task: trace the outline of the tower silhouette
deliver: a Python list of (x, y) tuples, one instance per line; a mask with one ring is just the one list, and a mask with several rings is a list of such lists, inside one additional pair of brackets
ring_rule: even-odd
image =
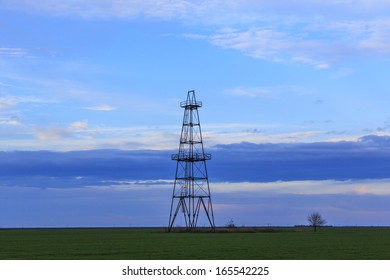
[(211, 154), (206, 154), (204, 150), (198, 108), (202, 106), (202, 102), (196, 100), (195, 91), (188, 91), (187, 100), (180, 103), (180, 107), (184, 109), (184, 114), (179, 149), (178, 153), (171, 156), (172, 160), (177, 160), (176, 173), (173, 190), (168, 230), (171, 231), (177, 216), (180, 212), (183, 214), (187, 230), (190, 231), (197, 227), (198, 218), (201, 211), (204, 212), (211, 227), (215, 228), (212, 204), (211, 200), (206, 161), (211, 159)]

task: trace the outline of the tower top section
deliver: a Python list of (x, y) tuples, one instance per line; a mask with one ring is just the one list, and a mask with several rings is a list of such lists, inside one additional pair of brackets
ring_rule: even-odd
[(202, 107), (202, 102), (200, 101), (196, 101), (195, 92), (194, 90), (190, 90), (192, 91), (188, 91), (187, 98), (187, 100), (180, 103), (181, 108), (192, 109), (200, 107)]

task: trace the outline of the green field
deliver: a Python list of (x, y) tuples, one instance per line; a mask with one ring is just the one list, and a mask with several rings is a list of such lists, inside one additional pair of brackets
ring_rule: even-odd
[(101, 259), (123, 260), (134, 259), (225, 259), (271, 259), (278, 260), (287, 259), (310, 260), (372, 259), (376, 260), (385, 259), (390, 259), (390, 228), (370, 227), (336, 227), (334, 228), (322, 228), (315, 233), (309, 228), (283, 228), (267, 229), (254, 233), (166, 233), (160, 228), (121, 228), (79, 229), (0, 229), (0, 259), (22, 259), (26, 260), (73, 259), (79, 260), (84, 259), (96, 260)]

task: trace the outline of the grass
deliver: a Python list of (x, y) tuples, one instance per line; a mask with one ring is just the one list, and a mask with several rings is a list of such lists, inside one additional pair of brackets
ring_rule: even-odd
[(231, 233), (222, 231), (215, 233), (166, 233), (160, 228), (120, 228), (52, 229), (0, 229), (0, 259), (20, 259), (29, 260), (38, 259), (42, 260), (57, 259), (67, 260), (72, 259), (80, 260), (85, 259), (95, 260), (102, 259), (153, 259), (157, 260), (168, 259), (271, 259), (325, 260), (330, 259), (334, 260), (349, 259), (354, 260), (358, 259), (365, 260), (372, 259), (377, 260), (390, 258), (390, 228), (370, 227), (337, 227), (332, 228), (322, 228), (315, 233), (309, 228), (269, 228)]

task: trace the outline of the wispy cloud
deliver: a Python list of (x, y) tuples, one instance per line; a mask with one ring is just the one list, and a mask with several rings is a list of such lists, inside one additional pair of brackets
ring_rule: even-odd
[(46, 100), (42, 98), (33, 96), (19, 96), (5, 95), (1, 97), (0, 98), (0, 109), (2, 108), (13, 107), (23, 103), (50, 103), (53, 101)]
[(70, 137), (72, 135), (70, 131), (66, 128), (54, 127), (45, 127), (47, 128), (42, 128), (36, 129), (35, 135), (37, 139), (41, 141), (45, 141), (62, 140), (62, 139)]
[(315, 25), (309, 22), (290, 23), (289, 28), (274, 26), (268, 22), (262, 26), (257, 24), (247, 29), (224, 29), (208, 35), (200, 34), (184, 34), (184, 36), (189, 38), (206, 40), (212, 44), (226, 49), (230, 49), (242, 52), (244, 54), (257, 59), (288, 63), (295, 62), (310, 65), (318, 69), (325, 69), (351, 57), (367, 53), (378, 54), (389, 54), (389, 50), (390, 36), (389, 32), (390, 20), (387, 19), (379, 21), (349, 22), (319, 22)]
[(203, 39), (208, 41), (212, 44), (224, 48), (237, 50), (254, 58), (261, 59), (265, 59), (275, 61), (282, 61), (286, 60), (286, 53), (291, 53), (293, 49), (297, 49), (299, 47), (288, 39), (285, 33), (263, 27), (253, 27), (244, 31), (233, 29), (224, 29), (213, 34), (208, 35), (192, 34), (186, 34), (183, 36), (196, 39)]
[[(164, 126), (130, 126), (126, 127), (116, 126), (97, 125), (93, 123), (89, 123), (85, 120), (77, 121), (66, 124), (62, 123), (27, 123), (22, 113), (16, 114), (12, 112), (4, 112), (1, 119), (4, 126), (14, 124), (15, 130), (18, 124), (25, 124), (18, 127), (19, 131), (15, 131), (10, 134), (14, 141), (6, 139), (1, 143), (4, 150), (13, 150), (21, 148), (35, 150), (52, 150), (59, 151), (101, 149), (142, 149), (165, 150), (176, 150), (179, 144), (180, 134), (180, 125)], [(209, 123), (202, 126), (204, 144), (207, 149), (217, 144), (231, 144), (243, 142), (248, 142), (260, 144), (265, 143), (307, 143), (323, 141), (356, 141), (361, 135), (353, 135), (334, 130), (319, 130), (310, 125), (291, 126), (277, 123), (249, 123), (245, 124), (229, 123)], [(24, 135), (22, 139), (19, 135)]]
[(178, 145), (178, 140), (180, 136), (180, 128), (176, 128), (174, 133), (171, 129), (152, 127), (115, 127), (91, 126), (86, 120), (73, 122), (67, 125), (60, 124), (38, 125), (23, 127), (20, 132), (24, 135), (23, 140), (16, 137), (12, 142), (4, 140), (2, 144), (4, 150), (14, 150), (21, 146), (25, 147), (25, 149), (34, 150), (45, 150), (62, 151), (81, 150), (104, 149), (128, 149), (132, 150), (141, 149), (164, 150), (176, 149)]
[(204, 125), (203, 136), (205, 140), (205, 146), (209, 147), (218, 144), (230, 144), (244, 142), (259, 143), (283, 143), (306, 142), (313, 142), (326, 140), (328, 141), (333, 138), (333, 133), (327, 132), (329, 131), (304, 129), (300, 127), (290, 127), (280, 124), (252, 124), (245, 124), (241, 125), (233, 124), (211, 125), (213, 126)]
[(256, 98), (260, 98), (271, 99), (280, 98), (287, 95), (293, 95), (298, 96), (314, 94), (315, 90), (307, 87), (292, 85), (278, 85), (280, 86), (264, 87), (254, 87), (240, 86), (231, 88), (224, 90), (227, 95), (242, 97)]
[(15, 106), (14, 103), (13, 103), (9, 101), (4, 99), (0, 99), (0, 110), (7, 108), (9, 108)]
[[(365, 1), (361, 0), (347, 1), (306, 1), (298, 0), (286, 2), (282, 1), (257, 1), (247, 0), (234, 3), (219, 0), (203, 1), (168, 0), (158, 1), (142, 1), (138, 0), (120, 1), (94, 1), (90, 0), (76, 1), (67, 0), (60, 3), (49, 1), (16, 0), (16, 1), (7, 0), (2, 3), (3, 8), (31, 11), (59, 16), (73, 16), (85, 18), (117, 18), (134, 19), (140, 17), (183, 21), (198, 25), (206, 24), (211, 26), (209, 34), (184, 34), (188, 37), (206, 40), (212, 44), (223, 48), (236, 50), (257, 59), (264, 59), (279, 62), (295, 62), (310, 65), (319, 69), (325, 69), (354, 55), (361, 55), (367, 53), (386, 55), (390, 54), (390, 19), (387, 13), (390, 9), (389, 1)], [(15, 56), (23, 56), (27, 54), (26, 50), (19, 48), (0, 48), (0, 55)], [(362, 10), (366, 13), (365, 17), (361, 16)]]
[(47, 0), (39, 1), (40, 2), (29, 0), (20, 0), (14, 1), (6, 0), (2, 2), (3, 8), (23, 10), (31, 12), (42, 12), (57, 16), (75, 16), (83, 18), (106, 18), (110, 17), (121, 18), (133, 18), (141, 16), (168, 19), (174, 17), (183, 17), (191, 10), (194, 5), (191, 1), (180, 0), (160, 1), (127, 0), (123, 1), (119, 1), (103, 0), (99, 1), (89, 0), (76, 1), (70, 0), (66, 0), (59, 2)]
[(56, 126), (44, 127), (36, 128), (35, 131), (35, 135), (38, 140), (45, 141), (54, 141), (61, 140), (67, 138), (73, 137), (74, 136), (78, 133), (85, 131), (88, 129), (88, 122), (86, 121), (78, 121), (70, 124), (66, 127)]
[(273, 96), (273, 92), (268, 89), (257, 87), (237, 87), (226, 90), (227, 94), (235, 96), (241, 96), (253, 98), (259, 97), (268, 98), (272, 98)]
[(309, 1), (299, 0), (292, 0), (287, 3), (283, 0), (270, 1), (264, 0), (255, 1), (251, 0), (244, 0), (237, 2), (218, 0), (202, 0), (198, 1), (190, 0), (162, 0), (158, 1), (140, 0), (125, 0), (121, 1), (99, 0), (101, 1), (87, 0), (76, 1), (72, 0), (64, 0), (60, 2), (45, 0), (38, 1), (30, 0), (2, 0), (2, 8), (23, 10), (34, 12), (45, 12), (54, 15), (88, 17), (108, 17), (131, 18), (142, 16), (160, 18), (184, 18), (188, 19), (195, 16), (198, 20), (202, 21), (208, 18), (208, 22), (215, 22), (211, 15), (216, 16), (218, 20), (228, 19), (238, 21), (250, 21), (273, 17), (278, 13), (282, 12), (286, 15), (318, 16), (322, 14), (337, 17), (342, 13), (346, 13), (350, 15), (358, 15), (363, 11), (369, 14), (373, 11), (385, 13), (390, 9), (387, 0), (377, 0), (323, 1), (313, 0)]
[(85, 109), (95, 111), (113, 111), (117, 109), (117, 108), (112, 106), (106, 105), (101, 105), (97, 106), (85, 107)]
[(21, 125), (21, 123), (19, 119), (20, 118), (14, 117), (0, 117), (0, 125)]
[(69, 129), (74, 130), (84, 130), (88, 129), (88, 122), (84, 120), (85, 121), (80, 121), (74, 122), (69, 125)]
[(390, 183), (390, 179), (379, 179), (377, 180), (348, 180), (344, 181), (328, 180), (316, 180), (294, 181), (279, 181), (262, 183), (260, 182), (241, 182), (233, 183), (219, 182), (213, 183), (212, 188), (214, 193), (246, 192), (281, 194), (314, 195), (356, 194), (361, 195), (390, 195), (390, 189), (386, 187)]
[(20, 106), (24, 104), (34, 104), (47, 103), (48, 101), (37, 97), (31, 96), (17, 96), (5, 95), (0, 98), (0, 125), (15, 126), (22, 126), (22, 119), (20, 110)]
[(28, 51), (24, 49), (20, 48), (8, 48), (0, 47), (0, 58), (1, 56), (12, 57), (24, 57), (28, 56)]

